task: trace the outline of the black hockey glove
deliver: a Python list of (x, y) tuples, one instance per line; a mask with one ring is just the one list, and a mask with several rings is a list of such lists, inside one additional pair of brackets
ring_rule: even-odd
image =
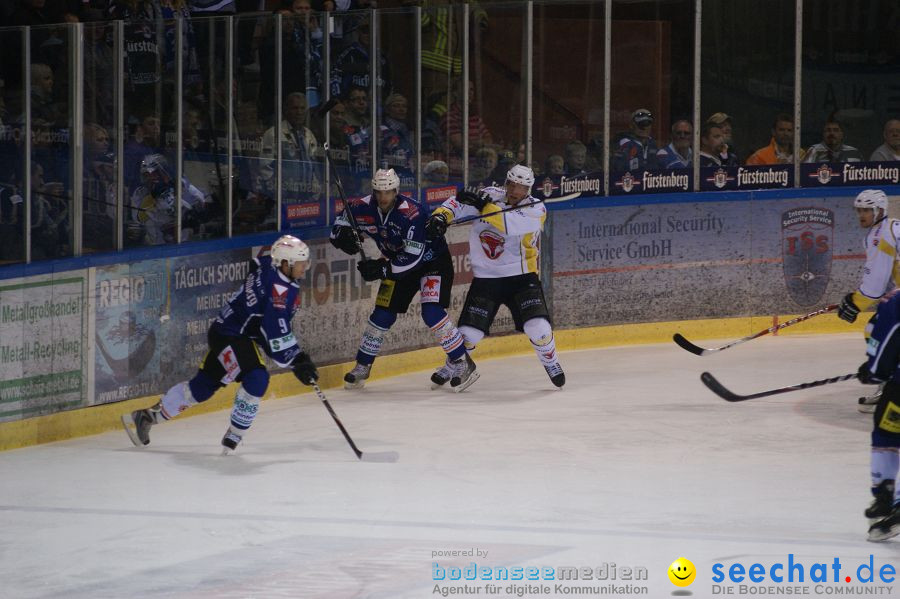
[(430, 215), (426, 225), (426, 235), (427, 239), (435, 239), (444, 236), (449, 224), (445, 215), (440, 213)]
[(310, 386), (316, 383), (319, 377), (315, 364), (311, 360), (310, 356), (306, 352), (302, 352), (295, 357), (292, 366), (292, 370), (297, 379), (302, 383)]
[(489, 196), (484, 193), (477, 193), (466, 190), (462, 190), (456, 197), (459, 202), (476, 208), (480, 213), (491, 200)]
[(879, 384), (884, 381), (877, 378), (877, 376), (871, 372), (868, 366), (868, 362), (863, 362), (860, 366), (857, 373), (858, 380), (863, 384)]
[(383, 259), (373, 259), (360, 261), (357, 265), (357, 269), (360, 273), (363, 279), (370, 282), (386, 278), (389, 270), (389, 260)]
[(840, 318), (850, 323), (855, 322), (860, 311), (853, 301), (853, 293), (848, 293), (843, 299), (839, 305), (837, 313)]
[(352, 227), (344, 226), (339, 226), (334, 237), (330, 238), (330, 243), (336, 248), (349, 255), (353, 255), (359, 252), (360, 242), (359, 236)]

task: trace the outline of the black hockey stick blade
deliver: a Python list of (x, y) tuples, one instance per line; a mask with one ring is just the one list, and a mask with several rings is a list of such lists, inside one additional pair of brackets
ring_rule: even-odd
[(701, 381), (712, 391), (727, 401), (732, 402), (738, 402), (790, 392), (849, 380), (857, 378), (857, 373), (852, 373), (814, 381), (792, 385), (748, 395), (740, 395), (736, 394), (725, 387), (709, 372), (703, 372), (701, 375)]
[(689, 341), (679, 333), (675, 333), (673, 336), (673, 341), (683, 349), (696, 355), (701, 356), (711, 352), (694, 344)]

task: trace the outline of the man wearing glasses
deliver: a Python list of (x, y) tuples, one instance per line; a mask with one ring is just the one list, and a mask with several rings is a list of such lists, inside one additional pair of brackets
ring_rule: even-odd
[(692, 142), (693, 128), (690, 122), (682, 119), (674, 122), (671, 128), (671, 143), (657, 152), (657, 161), (660, 168), (671, 169), (685, 169), (691, 167), (693, 158), (692, 149)]

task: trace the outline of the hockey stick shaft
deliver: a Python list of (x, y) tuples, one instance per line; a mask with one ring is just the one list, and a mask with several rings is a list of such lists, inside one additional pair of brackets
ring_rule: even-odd
[[(492, 213), (487, 216), (492, 216), (495, 214), (499, 214), (534, 205), (540, 203), (544, 203), (546, 199), (536, 199), (536, 201), (524, 206), (510, 206)], [(475, 215), (450, 222), (448, 226), (452, 226), (466, 224), (486, 217), (479, 215)]]
[(772, 333), (807, 320), (816, 316), (836, 310), (839, 306), (836, 304), (832, 304), (821, 309), (792, 319), (719, 347), (713, 348), (703, 348), (689, 341), (679, 333), (673, 334), (673, 341), (682, 348), (696, 355), (702, 356), (728, 349), (735, 346)]
[(358, 448), (325, 396), (317, 382), (314, 382), (313, 386), (315, 393), (324, 405), (358, 459), (362, 461), (373, 462), (396, 462), (400, 456), (395, 452), (365, 453)]
[(796, 384), (761, 392), (747, 395), (740, 395), (733, 392), (728, 389), (723, 385), (709, 372), (703, 372), (701, 375), (701, 381), (712, 391), (727, 401), (732, 402), (737, 402), (771, 396), (849, 380), (857, 378), (857, 373), (852, 373), (824, 379), (803, 383)]
[(358, 459), (362, 459), (363, 453), (356, 445), (352, 439), (344, 426), (317, 383), (316, 382), (313, 386), (315, 393), (325, 406), (330, 415), (338, 427)]

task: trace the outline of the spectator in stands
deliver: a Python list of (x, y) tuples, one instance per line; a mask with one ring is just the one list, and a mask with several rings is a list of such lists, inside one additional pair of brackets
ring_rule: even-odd
[(545, 170), (546, 174), (550, 176), (560, 176), (565, 174), (565, 161), (562, 155), (555, 154), (548, 157), (546, 161)]
[(720, 154), (720, 159), (723, 164), (740, 164), (740, 161), (733, 138), (733, 117), (723, 112), (716, 112), (707, 119), (707, 122), (720, 125), (723, 135), (723, 145)]
[(370, 122), (370, 116), (368, 96), (368, 92), (365, 87), (351, 86), (348, 91), (345, 102), (347, 108), (346, 119), (346, 124), (353, 127), (362, 128), (367, 128)]
[(68, 204), (63, 182), (45, 182), (43, 165), (33, 160), (31, 170), (31, 217), (32, 259), (63, 257), (69, 253), (69, 215)]
[(652, 113), (647, 109), (637, 109), (631, 114), (630, 132), (618, 134), (611, 161), (613, 172), (637, 171), (657, 168), (656, 156), (658, 149), (655, 141), (652, 137), (651, 131), (654, 120)]
[(478, 184), (486, 186), (493, 185), (497, 183), (490, 177), (498, 163), (498, 154), (493, 148), (487, 147), (483, 147), (476, 150), (469, 172), (469, 180), (470, 184)]
[(23, 246), (24, 234), (23, 226), (24, 210), (24, 203), (23, 196), (15, 185), (2, 182), (0, 186), (0, 264), (12, 261), (21, 261), (24, 256)]
[(432, 160), (423, 169), (423, 179), (422, 186), (427, 187), (447, 185), (449, 178), (449, 167), (446, 162), (439, 160)]
[(883, 131), (883, 138), (885, 143), (878, 147), (872, 154), (870, 158), (871, 161), (900, 161), (900, 120), (896, 119), (890, 119), (885, 124)]
[(114, 250), (114, 222), (116, 207), (114, 157), (110, 150), (110, 140), (106, 129), (95, 123), (87, 123), (84, 127), (83, 210), (83, 242), (85, 247), (94, 250)]
[(674, 122), (671, 127), (671, 142), (664, 148), (660, 149), (657, 153), (657, 163), (660, 168), (671, 169), (683, 169), (691, 167), (693, 158), (692, 148), (693, 140), (693, 127), (689, 120), (679, 119)]
[(863, 156), (857, 148), (843, 144), (844, 134), (842, 124), (831, 114), (824, 125), (822, 142), (815, 144), (809, 148), (803, 161), (809, 163), (828, 163), (859, 162), (863, 160)]
[[(776, 117), (772, 127), (772, 137), (769, 145), (759, 149), (746, 160), (746, 165), (757, 165), (788, 164), (793, 162), (794, 146), (793, 147), (794, 131), (793, 117), (785, 113), (779, 113)], [(799, 155), (802, 161), (803, 155), (802, 148)]]
[(402, 176), (412, 174), (413, 167), (414, 143), (413, 136), (407, 124), (408, 108), (408, 103), (405, 97), (397, 93), (389, 95), (384, 101), (385, 113), (382, 126), (382, 155), (384, 160)]
[[(307, 106), (305, 95), (299, 92), (294, 92), (287, 97), (284, 103), (281, 135), (282, 160), (310, 162), (318, 152), (318, 142), (312, 131), (305, 126)], [(262, 176), (267, 180), (271, 180), (274, 176), (274, 160), (276, 156), (275, 135), (274, 125), (263, 134), (259, 157), (272, 161), (262, 167)]]
[(53, 96), (54, 78), (51, 68), (47, 64), (35, 63), (31, 65), (31, 110), (32, 118), (45, 120), (52, 125), (65, 127), (67, 119), (63, 109)]
[(585, 168), (587, 157), (587, 148), (581, 141), (573, 140), (566, 145), (565, 150), (565, 173), (570, 176), (575, 175), (581, 175), (587, 173)]
[[(335, 58), (330, 75), (331, 92), (332, 96), (344, 96), (353, 87), (368, 89), (369, 85), (371, 34), (371, 27), (369, 21), (354, 21), (353, 40)], [(376, 97), (385, 98), (392, 90), (390, 65), (383, 52), (379, 50), (376, 56), (376, 70), (377, 76), (376, 83), (377, 93)], [(349, 33), (345, 26), (345, 34)]]
[(123, 151), (125, 184), (126, 191), (130, 194), (141, 182), (140, 170), (141, 164), (145, 156), (159, 152), (161, 147), (160, 142), (160, 119), (154, 114), (148, 114), (142, 118), (139, 124), (133, 126), (133, 134), (131, 139), (126, 143)]
[[(275, 12), (282, 14), (282, 59), (285, 66), (282, 70), (282, 93), (285, 95), (296, 92), (307, 94), (308, 104), (315, 106), (319, 104), (319, 97), (322, 84), (322, 33), (310, 10), (309, 0), (283, 0), (281, 9)], [(260, 75), (259, 96), (262, 115), (266, 124), (274, 121), (275, 78), (275, 32), (271, 30), (272, 20), (267, 18), (259, 51)]]
[(737, 166), (738, 164), (735, 158), (727, 153), (725, 153), (728, 157), (723, 160), (723, 149), (725, 145), (725, 137), (723, 129), (720, 125), (708, 121), (701, 127), (699, 163), (701, 167), (710, 167)]
[[(455, 100), (442, 120), (441, 129), (449, 142), (451, 151), (461, 152), (463, 147), (463, 140), (462, 103), (458, 92), (454, 89)], [(470, 152), (486, 145), (491, 145), (493, 141), (491, 133), (481, 116), (476, 113), (474, 102), (475, 96), (474, 84), (470, 81), (467, 86), (469, 107), (469, 148)]]
[(511, 150), (508, 149), (499, 151), (497, 166), (489, 177), (493, 180), (501, 183), (505, 182), (507, 173), (512, 166), (518, 163), (517, 154)]

